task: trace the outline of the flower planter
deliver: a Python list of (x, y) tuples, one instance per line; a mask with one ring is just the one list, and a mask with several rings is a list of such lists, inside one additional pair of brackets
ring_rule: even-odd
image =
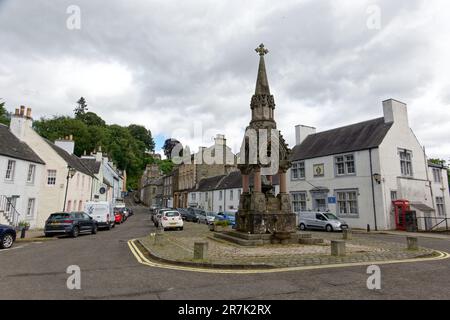
[(226, 226), (214, 225), (213, 231), (218, 232), (231, 231), (232, 229), (232, 227), (230, 226)]

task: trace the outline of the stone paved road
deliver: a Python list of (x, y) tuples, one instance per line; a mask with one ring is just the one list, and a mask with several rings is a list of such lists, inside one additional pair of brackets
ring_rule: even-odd
[[(132, 238), (141, 237), (154, 230), (144, 209), (136, 207), (135, 216), (111, 231), (100, 232), (96, 235), (81, 236), (76, 239), (64, 238), (43, 243), (17, 244), (14, 250), (0, 251), (0, 299), (192, 299), (375, 299), (450, 299), (450, 259), (446, 260), (381, 266), (382, 274), (382, 291), (371, 291), (366, 288), (366, 267), (354, 267), (268, 274), (258, 274), (248, 275), (199, 273), (153, 268), (139, 264), (128, 248), (126, 241)], [(66, 267), (73, 264), (79, 265), (82, 272), (82, 290), (67, 290), (66, 285)], [(421, 244), (435, 249), (450, 251), (450, 240), (420, 238)], [(373, 235), (374, 239), (381, 241), (395, 241), (404, 242), (404, 237), (389, 235)]]

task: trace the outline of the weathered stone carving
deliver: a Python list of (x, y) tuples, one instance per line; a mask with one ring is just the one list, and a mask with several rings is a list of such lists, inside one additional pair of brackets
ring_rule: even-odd
[[(286, 188), (286, 171), (292, 166), (289, 160), (290, 150), (280, 132), (276, 139), (271, 134), (267, 135), (267, 144), (261, 143), (259, 135), (257, 141), (257, 164), (250, 163), (248, 155), (251, 147), (256, 147), (250, 144), (249, 138), (244, 138), (245, 157), (239, 166), (243, 179), (243, 192), (240, 198), (239, 211), (237, 215), (237, 231), (252, 234), (272, 234), (273, 242), (284, 243), (289, 239), (291, 234), (296, 232), (296, 218), (291, 209), (290, 198)], [(264, 56), (269, 52), (262, 43), (255, 51), (260, 55), (260, 59), (255, 92), (251, 100), (252, 120), (247, 128), (256, 130), (265, 129), (269, 131), (276, 128), (274, 117), (275, 101), (270, 92), (265, 65)], [(280, 181), (280, 194), (275, 198), (274, 189), (269, 179), (261, 176), (261, 169), (269, 165), (260, 163), (259, 152), (260, 145), (264, 145), (269, 156), (274, 157), (278, 156)], [(278, 155), (270, 154), (272, 144), (277, 147)], [(249, 176), (253, 174), (253, 189), (249, 185)]]

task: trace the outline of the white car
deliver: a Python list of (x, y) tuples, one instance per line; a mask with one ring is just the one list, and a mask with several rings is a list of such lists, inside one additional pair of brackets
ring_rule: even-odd
[(174, 210), (170, 210), (172, 211), (164, 211), (159, 219), (159, 222), (161, 226), (164, 230), (170, 229), (174, 229), (183, 230), (184, 223), (181, 215), (178, 211)]
[(109, 230), (115, 226), (115, 221), (114, 212), (111, 203), (107, 201), (95, 201), (93, 202), (86, 202), (84, 212), (94, 219), (98, 222), (98, 228), (105, 228)]

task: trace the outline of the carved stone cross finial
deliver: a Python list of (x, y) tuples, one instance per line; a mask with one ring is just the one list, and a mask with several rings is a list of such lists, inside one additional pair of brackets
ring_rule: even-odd
[(269, 52), (270, 51), (263, 46), (265, 45), (261, 43), (258, 48), (255, 49), (256, 52), (261, 56), (263, 56)]

